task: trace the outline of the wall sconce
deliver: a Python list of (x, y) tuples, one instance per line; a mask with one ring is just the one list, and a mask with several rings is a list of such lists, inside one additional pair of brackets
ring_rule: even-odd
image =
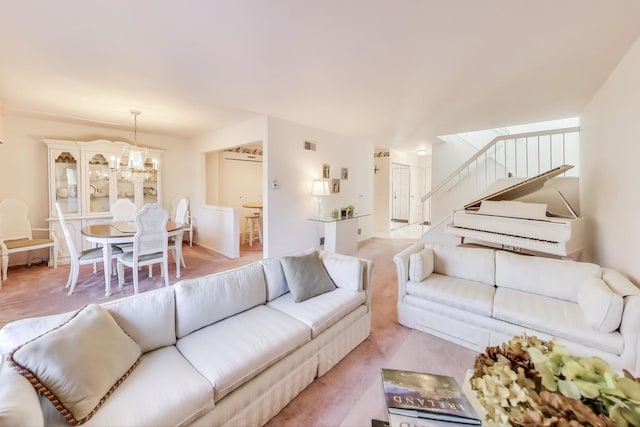
[(416, 150), (416, 154), (419, 156), (425, 156), (430, 153), (430, 150), (426, 148), (420, 148)]
[(322, 179), (314, 180), (312, 184), (311, 195), (318, 197), (318, 217), (321, 217), (322, 213), (322, 197), (328, 196), (331, 194), (328, 180)]

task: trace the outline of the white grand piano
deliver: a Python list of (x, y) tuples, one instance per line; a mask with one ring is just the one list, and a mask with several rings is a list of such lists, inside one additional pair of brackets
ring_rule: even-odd
[(544, 173), (517, 183), (467, 204), (463, 209), (454, 211), (451, 223), (447, 225), (446, 231), (461, 238), (462, 243), (467, 239), (477, 240), (481, 243), (486, 242), (510, 250), (528, 252), (538, 252), (563, 257), (578, 259), (585, 246), (584, 219), (578, 217), (575, 210), (559, 190), (553, 192), (561, 201), (567, 213), (561, 215), (548, 213), (547, 203), (532, 203), (516, 200), (541, 189), (546, 182), (573, 167), (569, 165), (563, 165)]

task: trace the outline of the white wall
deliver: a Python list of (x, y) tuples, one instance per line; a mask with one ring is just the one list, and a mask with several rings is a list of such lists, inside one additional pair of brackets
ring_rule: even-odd
[(434, 188), (443, 183), (444, 179), (463, 163), (476, 153), (479, 150), (468, 143), (461, 141), (457, 143), (450, 142), (434, 144), (432, 146), (432, 186)]
[(4, 108), (2, 104), (0, 102), (0, 143), (4, 141)]
[(604, 266), (616, 269), (629, 276), (636, 284), (640, 284), (640, 268), (638, 243), (640, 235), (640, 192), (637, 187), (640, 182), (640, 170), (638, 163), (640, 156), (640, 77), (640, 39), (638, 39), (605, 83), (588, 104), (581, 118), (581, 166), (580, 195), (583, 216), (589, 221), (590, 233), (588, 258)]
[[(340, 178), (341, 168), (346, 167), (349, 171), (349, 179), (341, 181), (340, 193), (323, 198), (323, 210), (326, 214), (334, 207), (354, 205), (356, 214), (372, 214), (373, 204), (373, 144), (365, 142), (356, 141), (327, 132), (285, 120), (269, 117), (268, 122), (268, 137), (263, 145), (265, 163), (266, 167), (264, 211), (265, 235), (264, 257), (271, 257), (310, 247), (317, 247), (324, 230), (321, 223), (311, 221), (307, 218), (317, 215), (317, 198), (310, 195), (312, 180), (322, 178), (322, 165), (327, 162), (330, 166), (330, 178)], [(362, 232), (360, 239), (371, 238), (373, 231), (373, 220), (371, 215), (357, 220)], [(317, 151), (304, 150), (304, 141), (315, 142)], [(271, 188), (271, 184), (276, 179), (280, 185), (278, 189)]]

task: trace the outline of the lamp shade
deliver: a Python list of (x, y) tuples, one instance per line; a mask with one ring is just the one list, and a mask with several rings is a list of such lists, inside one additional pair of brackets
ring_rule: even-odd
[(311, 195), (316, 196), (329, 196), (330, 194), (329, 182), (328, 181), (323, 179), (318, 179), (320, 180), (314, 180), (312, 185), (311, 194)]

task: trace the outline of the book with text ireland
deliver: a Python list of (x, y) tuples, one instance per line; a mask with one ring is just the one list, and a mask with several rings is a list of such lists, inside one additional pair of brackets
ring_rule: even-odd
[(463, 424), (481, 425), (481, 420), (453, 377), (433, 374), (391, 369), (382, 369), (383, 386), (388, 413), (411, 417), (445, 421)]

